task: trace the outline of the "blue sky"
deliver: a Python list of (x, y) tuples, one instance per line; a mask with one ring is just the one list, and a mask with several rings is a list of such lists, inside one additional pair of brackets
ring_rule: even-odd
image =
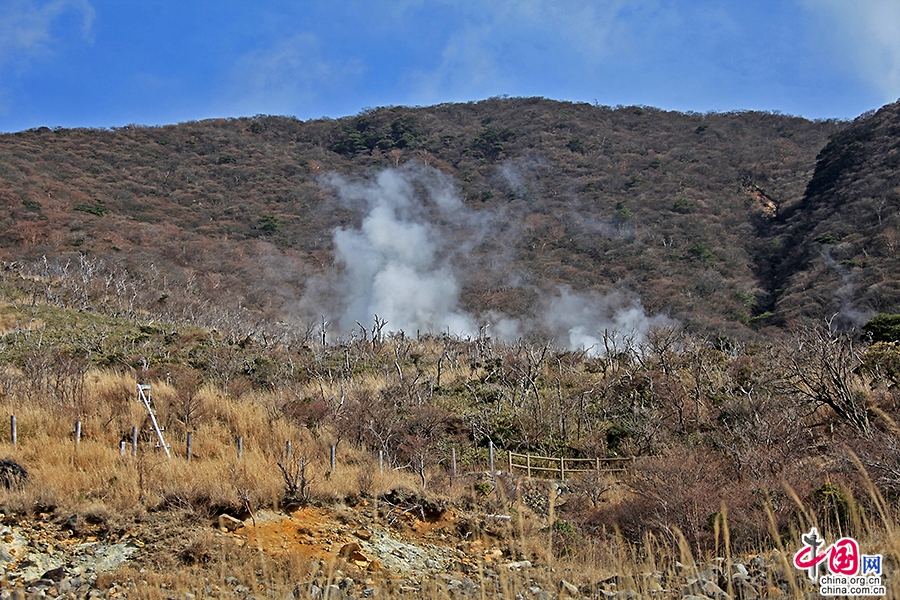
[(0, 131), (16, 131), (38, 126), (109, 127), (130, 124), (156, 125), (218, 117), (284, 114), (305, 119), (353, 115), (368, 107), (480, 100), (492, 96), (535, 96), (612, 105), (637, 104), (682, 111), (770, 110), (812, 118), (851, 118), (900, 98), (900, 0), (519, 0), (393, 0), (389, 1), (335, 0), (0, 0)]

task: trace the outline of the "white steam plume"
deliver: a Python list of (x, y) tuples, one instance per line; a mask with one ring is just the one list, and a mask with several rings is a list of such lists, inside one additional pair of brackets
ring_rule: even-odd
[[(420, 165), (409, 164), (402, 168), (384, 170), (370, 181), (351, 181), (334, 174), (322, 182), (335, 191), (342, 203), (361, 209), (363, 216), (359, 227), (340, 227), (333, 231), (336, 270), (334, 277), (311, 281), (303, 302), (308, 315), (325, 314), (334, 333), (345, 334), (361, 324), (371, 324), (375, 315), (387, 322), (386, 331), (446, 333), (462, 337), (475, 337), (481, 325), (490, 325), (489, 335), (508, 342), (525, 336), (548, 339), (560, 347), (602, 354), (605, 330), (639, 340), (650, 327), (669, 322), (665, 317), (647, 317), (639, 301), (618, 293), (605, 296), (595, 292), (578, 292), (559, 284), (552, 293), (546, 294), (520, 319), (496, 312), (475, 316), (460, 307), (460, 292), (468, 276), (485, 275), (474, 259), (480, 253), (475, 250), (489, 232), (498, 232), (497, 217), (489, 212), (470, 210), (460, 199), (450, 179), (440, 171)], [(508, 279), (514, 269), (508, 264), (493, 266)]]
[(625, 336), (640, 340), (652, 326), (661, 326), (670, 322), (668, 318), (661, 316), (647, 317), (639, 300), (627, 300), (619, 293), (602, 296), (594, 292), (577, 293), (567, 286), (560, 286), (557, 295), (550, 297), (547, 308), (541, 313), (544, 315), (543, 324), (558, 344), (569, 349), (577, 349), (582, 348), (593, 354), (600, 354), (604, 349), (602, 335), (607, 331), (616, 336)]
[(344, 301), (337, 323), (342, 331), (350, 331), (356, 322), (369, 323), (375, 314), (387, 321), (387, 329), (395, 331), (445, 331), (462, 336), (473, 335), (478, 331), (474, 319), (458, 307), (460, 289), (451, 264), (454, 253), (445, 245), (446, 234), (462, 216), (469, 217), (467, 211), (442, 174), (419, 167), (382, 171), (373, 182), (352, 183), (338, 176), (331, 176), (327, 182), (336, 189), (342, 201), (354, 204), (361, 203), (366, 212), (359, 228), (339, 228), (334, 231), (335, 260), (342, 270), (337, 289)]

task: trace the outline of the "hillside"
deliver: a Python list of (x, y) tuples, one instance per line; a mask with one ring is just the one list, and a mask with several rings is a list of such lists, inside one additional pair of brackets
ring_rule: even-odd
[(856, 324), (880, 312), (896, 312), (900, 306), (900, 290), (897, 279), (900, 263), (897, 252), (900, 223), (900, 178), (897, 171), (900, 159), (900, 104), (893, 104), (858, 119), (845, 129), (834, 135), (818, 156), (815, 172), (807, 185), (803, 200), (780, 217), (772, 228), (776, 235), (772, 242), (780, 254), (772, 287), (776, 320), (789, 323), (797, 318), (839, 315), (845, 324)]
[[(123, 296), (181, 319), (228, 312), (267, 321), (286, 319), (313, 328), (322, 314), (346, 331), (358, 320), (370, 321), (372, 307), (397, 315), (425, 309), (394, 299), (347, 306), (377, 291), (374, 280), (352, 289), (353, 265), (366, 263), (372, 247), (341, 246), (338, 230), (359, 243), (373, 222), (366, 220), (390, 184), (407, 190), (408, 207), (393, 209), (391, 240), (426, 240), (428, 264), (415, 266), (417, 280), (393, 280), (391, 289), (410, 289), (422, 297), (448, 298), (445, 314), (409, 321), (405, 328), (460, 326), (465, 333), (488, 321), (512, 335), (557, 329), (556, 339), (575, 339), (574, 331), (633, 325), (630, 313), (669, 317), (697, 330), (746, 338), (755, 326), (770, 324), (769, 311), (816, 317), (824, 314), (817, 305), (788, 309), (794, 292), (776, 293), (774, 281), (802, 281), (815, 264), (784, 259), (783, 248), (808, 246), (793, 233), (811, 218), (823, 166), (815, 160), (832, 135), (834, 148), (866, 123), (816, 122), (770, 113), (681, 114), (644, 107), (598, 107), (528, 97), (419, 108), (378, 108), (345, 119), (309, 121), (270, 116), (105, 130), (35, 130), (0, 136), (0, 256), (17, 270), (44, 277), (79, 273), (85, 285), (107, 287), (106, 304), (121, 304)], [(551, 323), (545, 314), (582, 312), (585, 324)], [(882, 293), (878, 310), (891, 310), (893, 297)], [(448, 196), (459, 200), (448, 213), (438, 201)], [(830, 228), (842, 244), (852, 243), (843, 229)], [(398, 316), (391, 316), (387, 328), (404, 328)], [(72, 306), (90, 296), (75, 289)], [(378, 180), (390, 168), (392, 181)]]
[[(826, 540), (852, 535), (863, 552), (883, 556), (888, 584), (898, 563), (900, 368), (896, 314), (869, 323), (867, 337), (835, 325), (855, 324), (874, 312), (897, 313), (894, 246), (898, 104), (848, 123), (814, 122), (773, 113), (678, 114), (642, 107), (609, 108), (532, 99), (497, 99), (461, 105), (376, 109), (347, 119), (304, 122), (269, 116), (106, 131), (41, 129), (0, 137), (0, 339), (0, 589), (30, 596), (167, 598), (330, 597), (804, 597), (816, 589), (789, 561), (814, 525)], [(147, 387), (165, 438), (155, 433), (136, 391)]]

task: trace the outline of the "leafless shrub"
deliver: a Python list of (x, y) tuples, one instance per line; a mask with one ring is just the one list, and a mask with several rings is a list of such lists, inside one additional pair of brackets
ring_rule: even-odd
[(839, 418), (864, 435), (869, 434), (871, 425), (869, 419), (865, 386), (856, 371), (862, 364), (861, 348), (850, 333), (838, 333), (829, 328), (814, 326), (799, 331), (785, 344), (783, 358), (782, 387), (788, 393), (792, 393), (802, 402), (816, 406), (829, 406)]
[(305, 457), (293, 455), (284, 457), (276, 463), (280, 470), (284, 484), (284, 494), (283, 503), (288, 504), (296, 502), (300, 502), (304, 505), (310, 501), (309, 490), (310, 481), (307, 476), (307, 461)]

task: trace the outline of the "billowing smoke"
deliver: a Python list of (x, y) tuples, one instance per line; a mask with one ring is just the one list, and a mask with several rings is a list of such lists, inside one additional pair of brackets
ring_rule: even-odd
[(640, 338), (651, 326), (667, 324), (670, 320), (660, 316), (650, 317), (646, 315), (640, 302), (634, 299), (629, 300), (619, 293), (603, 296), (595, 292), (577, 293), (566, 286), (558, 288), (558, 293), (552, 296), (543, 314), (543, 323), (554, 339), (562, 346), (570, 349), (583, 348), (591, 352), (600, 353), (604, 348), (602, 337), (608, 335), (619, 338), (623, 337)]
[(859, 329), (877, 313), (869, 309), (860, 309), (855, 306), (856, 289), (855, 274), (844, 265), (832, 257), (830, 248), (823, 247), (821, 253), (822, 260), (830, 269), (839, 275), (839, 284), (834, 290), (834, 297), (833, 302), (837, 307), (837, 312), (832, 318), (833, 325), (842, 330)]
[[(513, 317), (495, 312), (474, 316), (461, 307), (460, 294), (467, 281), (484, 276), (486, 267), (471, 259), (486, 236), (498, 230), (499, 217), (487, 211), (473, 211), (462, 202), (451, 180), (438, 170), (410, 163), (401, 169), (386, 169), (370, 180), (352, 181), (334, 174), (323, 179), (322, 184), (333, 190), (344, 205), (359, 209), (363, 216), (358, 226), (336, 228), (333, 232), (335, 267), (332, 277), (311, 281), (303, 303), (307, 315), (323, 314), (330, 323), (330, 334), (345, 334), (359, 325), (370, 326), (375, 316), (387, 322), (385, 331), (413, 333), (447, 333), (463, 337), (473, 337), (483, 330), (496, 339), (511, 340), (527, 336), (548, 339), (562, 347), (601, 353), (604, 331), (639, 339), (652, 325), (666, 322), (666, 318), (647, 317), (639, 301), (619, 293), (604, 296), (594, 292), (577, 292), (564, 285), (538, 295), (541, 299), (524, 315)], [(497, 265), (495, 253), (493, 268), (498, 273), (516, 273), (511, 264)]]
[(640, 340), (651, 327), (672, 323), (666, 316), (647, 317), (639, 300), (630, 298), (621, 293), (613, 293), (605, 296), (592, 291), (576, 292), (566, 285), (559, 285), (545, 295), (528, 316), (521, 318), (510, 318), (496, 313), (488, 316), (485, 321), (489, 326), (491, 335), (503, 340), (511, 340), (528, 337), (550, 339), (558, 346), (572, 350), (581, 349), (587, 350), (589, 354), (603, 354), (608, 343), (622, 344), (624, 340)]
[[(387, 330), (411, 332), (447, 332), (462, 336), (475, 335), (478, 329), (474, 319), (459, 308), (460, 287), (452, 264), (462, 250), (470, 246), (477, 229), (471, 215), (441, 172), (420, 166), (411, 166), (401, 170), (384, 170), (371, 182), (350, 182), (338, 176), (330, 176), (326, 183), (336, 190), (342, 202), (362, 208), (365, 214), (359, 228), (337, 228), (333, 234), (335, 260), (340, 270), (340, 276), (334, 287), (340, 298), (337, 323), (341, 331), (349, 331), (358, 323), (370, 323), (375, 315), (387, 322)], [(452, 236), (459, 245), (451, 247), (447, 243)]]

